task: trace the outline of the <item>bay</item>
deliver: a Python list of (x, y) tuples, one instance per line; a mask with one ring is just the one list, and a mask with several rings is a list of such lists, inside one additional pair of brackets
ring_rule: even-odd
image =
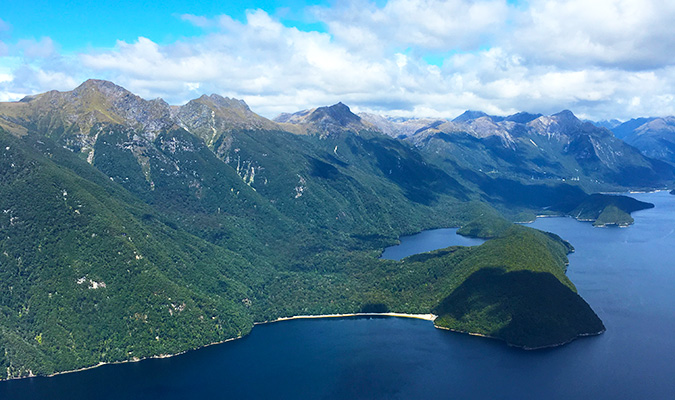
[(628, 228), (599, 228), (568, 218), (542, 218), (529, 226), (556, 233), (573, 244), (577, 251), (570, 255), (568, 274), (582, 295), (605, 323), (608, 332), (596, 337), (582, 338), (562, 347), (529, 352), (508, 347), (502, 342), (434, 329), (430, 321), (398, 318), (358, 318), (295, 320), (256, 326), (250, 335), (242, 339), (202, 349), (171, 358), (105, 366), (86, 371), (47, 378), (34, 378), (0, 383), (0, 399), (174, 399), (207, 398), (240, 399), (405, 399), (416, 398), (559, 399), (595, 398), (600, 399), (671, 399), (675, 393), (675, 336), (675, 204), (675, 196), (660, 192), (631, 196), (657, 204), (655, 208), (634, 213), (635, 225)]

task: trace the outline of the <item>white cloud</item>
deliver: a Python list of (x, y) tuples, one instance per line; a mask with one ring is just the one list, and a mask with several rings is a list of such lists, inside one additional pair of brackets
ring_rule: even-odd
[[(675, 114), (672, 95), (675, 91), (675, 37), (670, 32), (671, 21), (675, 21), (675, 5), (660, 1), (597, 0), (591, 3), (579, 0), (532, 0), (514, 8), (505, 0), (391, 0), (383, 6), (361, 0), (337, 2), (333, 8), (314, 7), (310, 13), (327, 26), (327, 32), (308, 32), (286, 26), (263, 10), (249, 10), (243, 22), (224, 15), (209, 18), (186, 13), (177, 17), (205, 30), (203, 35), (162, 44), (143, 36), (132, 42), (118, 41), (113, 49), (89, 50), (75, 56), (58, 54), (58, 46), (51, 39), (25, 40), (0, 48), (0, 53), (21, 59), (2, 71), (12, 77), (0, 83), (0, 98), (7, 99), (10, 94), (72, 88), (88, 77), (109, 79), (148, 99), (160, 96), (175, 105), (210, 92), (245, 99), (254, 110), (266, 116), (343, 101), (355, 110), (380, 112), (403, 116), (456, 116), (466, 109), (479, 109), (500, 115), (523, 110), (550, 114), (565, 108), (596, 119)], [(446, 55), (442, 66), (430, 65), (423, 58), (428, 55)]]
[(24, 57), (28, 59), (47, 58), (58, 53), (55, 45), (51, 38), (47, 37), (43, 37), (38, 41), (31, 39), (22, 39), (18, 41), (17, 46), (22, 52)]
[(411, 46), (426, 50), (445, 51), (461, 49), (465, 50), (477, 48), (504, 26), (509, 11), (505, 0), (480, 0), (476, 1), (464, 0), (390, 0), (384, 7), (379, 8), (372, 4), (364, 1), (337, 2), (337, 9), (316, 9), (317, 16), (328, 24), (329, 29), (337, 41), (347, 43), (354, 49), (370, 44), (374, 47), (392, 47), (403, 48)]
[[(164, 82), (163, 91), (174, 91), (173, 99), (186, 94), (198, 81), (200, 90), (210, 90), (222, 93), (235, 93), (241, 97), (265, 95), (268, 99), (280, 93), (297, 94), (299, 99), (309, 98), (304, 91), (321, 91), (338, 100), (342, 96), (352, 93), (369, 92), (378, 87), (393, 85), (387, 67), (396, 64), (388, 59), (378, 63), (364, 59), (332, 41), (328, 34), (313, 32), (304, 32), (284, 26), (259, 9), (248, 13), (247, 24), (221, 17), (217, 20), (227, 28), (222, 32), (215, 33), (187, 42), (181, 42), (166, 46), (161, 46), (147, 38), (140, 38), (134, 43), (118, 42), (114, 50), (81, 55), (82, 64), (93, 70), (111, 74), (116, 81), (142, 94), (150, 92), (151, 86), (140, 82)], [(184, 81), (193, 83), (186, 88)]]
[(197, 27), (204, 28), (209, 28), (217, 25), (212, 20), (208, 18), (203, 16), (199, 16), (191, 14), (183, 14), (179, 16), (184, 21), (188, 22)]
[(533, 0), (529, 2), (530, 8), (516, 16), (516, 30), (505, 37), (503, 43), (508, 44), (512, 51), (522, 54), (532, 61), (567, 67), (603, 66), (632, 69), (650, 69), (672, 64), (675, 59), (672, 49), (675, 44), (675, 37), (672, 33), (671, 25), (675, 18), (675, 2), (655, 0), (595, 0), (590, 2), (583, 0)]

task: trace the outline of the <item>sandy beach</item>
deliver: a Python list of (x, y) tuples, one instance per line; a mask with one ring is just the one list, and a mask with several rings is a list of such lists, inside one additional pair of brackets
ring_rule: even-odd
[(433, 314), (416, 314), (394, 313), (352, 313), (350, 314), (335, 314), (313, 315), (303, 315), (287, 317), (283, 317), (270, 321), (255, 323), (256, 325), (298, 319), (308, 319), (331, 318), (340, 318), (351, 317), (366, 316), (364, 317), (373, 316), (381, 316), (405, 318), (412, 318), (433, 321), (438, 317)]

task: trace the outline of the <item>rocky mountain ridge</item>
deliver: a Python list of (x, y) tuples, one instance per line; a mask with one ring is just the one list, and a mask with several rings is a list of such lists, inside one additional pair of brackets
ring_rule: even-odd
[[(363, 116), (387, 134), (405, 140), (441, 163), (452, 163), (501, 176), (518, 179), (541, 181), (578, 182), (588, 190), (620, 190), (620, 187), (667, 185), (675, 176), (672, 167), (642, 154), (613, 135), (609, 130), (578, 119), (569, 109), (549, 116), (524, 112), (505, 117), (491, 116), (479, 111), (468, 111), (453, 120), (409, 120), (402, 122), (370, 115)], [(612, 189), (602, 184), (617, 185)], [(410, 126), (417, 128), (413, 131)]]
[(615, 127), (612, 130), (616, 136), (621, 138), (627, 143), (637, 148), (645, 155), (652, 158), (668, 162), (669, 163), (675, 165), (675, 116), (669, 116), (667, 117), (658, 117), (633, 119)]

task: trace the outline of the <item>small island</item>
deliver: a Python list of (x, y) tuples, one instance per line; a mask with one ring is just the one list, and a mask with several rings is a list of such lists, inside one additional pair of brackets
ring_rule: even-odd
[(580, 203), (573, 208), (564, 211), (569, 215), (581, 221), (587, 221), (592, 222), (594, 226), (599, 227), (615, 226), (626, 227), (634, 223), (634, 219), (629, 215), (633, 212), (654, 207), (652, 203), (643, 202), (627, 196), (620, 195), (598, 194), (593, 194), (588, 196)]

